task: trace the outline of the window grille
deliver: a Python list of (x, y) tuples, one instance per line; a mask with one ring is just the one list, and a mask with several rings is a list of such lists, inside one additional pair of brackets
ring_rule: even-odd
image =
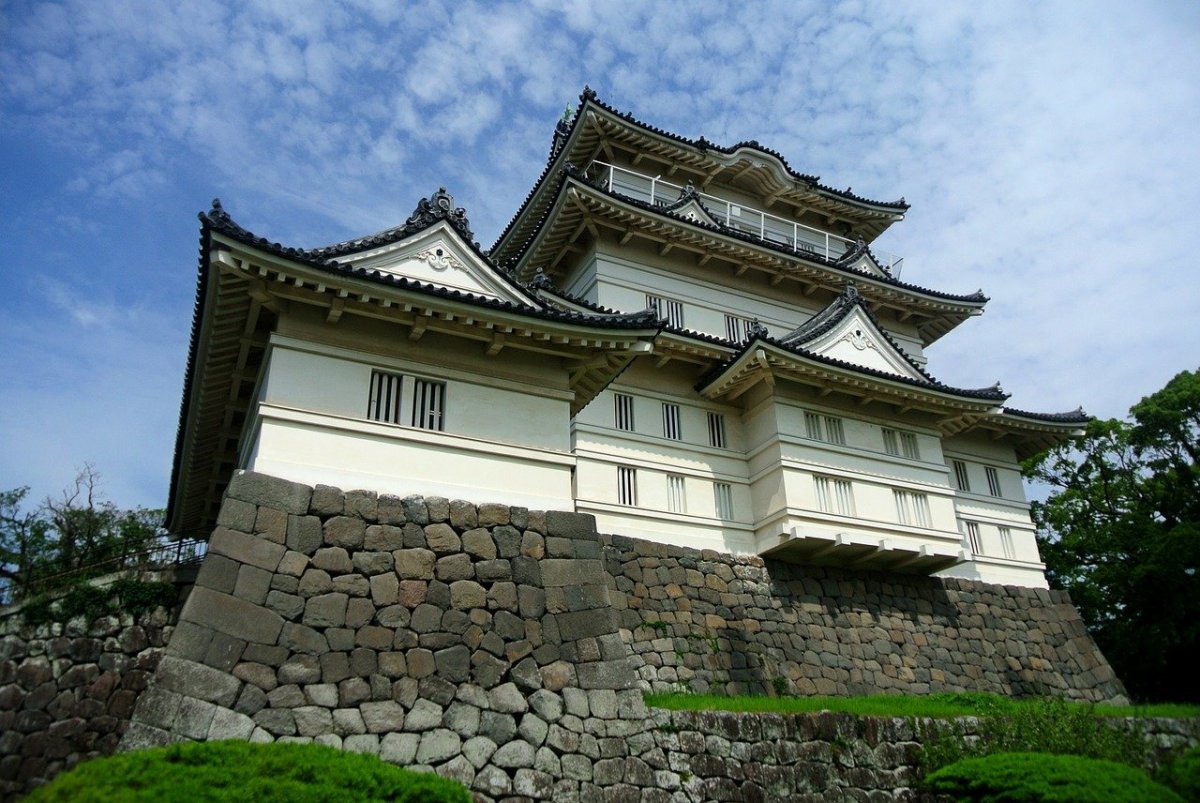
[(822, 417), (817, 414), (809, 412), (805, 412), (804, 417), (807, 437), (814, 440), (824, 440), (822, 421)]
[(713, 485), (714, 493), (714, 499), (717, 517), (723, 520), (729, 520), (734, 518), (733, 511), (733, 505), (732, 488), (730, 484), (726, 483), (715, 482)]
[(990, 495), (996, 497), (1002, 496), (999, 478), (996, 468), (987, 465), (985, 471)]
[(618, 482), (617, 495), (619, 504), (631, 506), (636, 506), (637, 502), (637, 494), (636, 469), (625, 467), (618, 467)]
[(900, 455), (900, 450), (896, 431), (885, 427), (882, 431), (885, 451), (891, 455)]
[(848, 480), (832, 478), (818, 475), (814, 477), (814, 481), (818, 508), (823, 512), (847, 516), (856, 516), (856, 510), (854, 501), (852, 483)]
[(401, 424), (401, 391), (403, 379), (401, 375), (376, 370), (372, 371), (367, 416), (371, 420), (395, 424)]
[(889, 454), (915, 460), (920, 458), (918, 444), (915, 434), (887, 428), (882, 429), (885, 452)]
[(664, 436), (669, 439), (678, 440), (682, 439), (680, 421), (680, 410), (679, 405), (671, 403), (662, 403), (663, 430)]
[(668, 510), (671, 512), (681, 513), (686, 512), (685, 481), (683, 476), (671, 474), (667, 474), (667, 496)]
[(896, 489), (894, 494), (898, 517), (901, 524), (925, 527), (931, 527), (931, 517), (927, 494), (923, 493)]
[(725, 425), (725, 415), (718, 413), (710, 412), (707, 414), (708, 420), (708, 425), (709, 445), (718, 448), (726, 448), (727, 444)]
[(959, 491), (970, 492), (971, 490), (967, 466), (963, 461), (957, 460), (952, 461), (955, 478), (956, 486)]
[(684, 321), (683, 306), (681, 302), (654, 295), (646, 294), (646, 306), (651, 309), (661, 318), (666, 318), (669, 326), (680, 329), (684, 327)]
[(841, 445), (846, 443), (844, 434), (843, 423), (841, 419), (833, 416), (824, 416), (825, 440), (830, 443)]
[(999, 537), (1003, 554), (1005, 558), (1011, 559), (1015, 558), (1015, 547), (1012, 532), (1010, 528), (1002, 526), (998, 528), (999, 532)]
[(424, 379), (414, 378), (412, 417), (412, 426), (437, 431), (443, 431), (444, 425), (445, 383)]
[(969, 548), (973, 554), (979, 555), (983, 553), (979, 526), (978, 522), (968, 521), (965, 526)]
[(741, 343), (745, 338), (747, 334), (750, 322), (748, 319), (737, 316), (725, 314), (725, 324), (726, 338), (731, 341), (737, 343)]
[(634, 410), (633, 397), (627, 394), (614, 393), (614, 401), (615, 425), (617, 429), (627, 431), (634, 431)]

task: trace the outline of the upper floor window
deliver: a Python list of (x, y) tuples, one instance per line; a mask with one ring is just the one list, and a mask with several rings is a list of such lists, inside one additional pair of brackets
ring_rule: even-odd
[(637, 506), (637, 489), (636, 470), (632, 468), (622, 466), (617, 469), (618, 486), (617, 491), (618, 503), (624, 505), (633, 506)]
[(845, 439), (842, 419), (833, 416), (821, 415), (806, 411), (804, 415), (807, 436), (811, 439), (818, 440), (840, 445), (845, 445)]
[(441, 432), (444, 427), (445, 383), (431, 380), (416, 378), (414, 382), (412, 417), (412, 426)]
[(398, 424), (402, 423), (401, 412), (401, 392), (403, 381), (402, 375), (375, 370), (372, 371), (367, 415), (369, 419), (386, 423)]
[(972, 553), (977, 555), (982, 554), (982, 545), (979, 525), (977, 522), (969, 521), (964, 523), (969, 547)]
[(654, 310), (659, 317), (667, 320), (669, 326), (680, 329), (684, 327), (684, 321), (683, 306), (681, 302), (654, 295), (646, 294), (646, 306)]
[(740, 343), (746, 338), (750, 323), (748, 319), (737, 316), (725, 314), (725, 324), (726, 338), (731, 341), (736, 343)]
[(915, 434), (888, 428), (882, 429), (885, 451), (889, 454), (899, 456), (914, 460), (920, 460), (918, 444)]
[(664, 437), (671, 439), (678, 440), (682, 439), (680, 419), (680, 409), (679, 405), (671, 403), (662, 403), (663, 430)]
[(1001, 487), (998, 472), (996, 468), (990, 466), (986, 466), (985, 471), (990, 495), (996, 497), (1002, 496)]
[(734, 519), (733, 508), (732, 486), (728, 483), (714, 482), (713, 486), (714, 492), (714, 500), (717, 518), (725, 520)]
[(615, 427), (620, 430), (630, 431), (634, 431), (634, 412), (633, 397), (627, 394), (614, 393), (614, 405)]
[(725, 422), (725, 415), (718, 413), (710, 412), (707, 414), (708, 422), (708, 429), (709, 445), (718, 448), (726, 448), (727, 444)]
[(971, 492), (969, 476), (966, 463), (960, 460), (953, 460), (952, 462), (956, 486), (958, 490), (966, 492)]
[(1001, 547), (1004, 557), (1010, 559), (1015, 558), (1015, 546), (1011, 529), (1008, 527), (1002, 526), (998, 528)]
[(818, 475), (814, 477), (817, 505), (820, 510), (824, 512), (847, 516), (856, 516), (852, 485), (850, 481)]
[(894, 494), (898, 517), (901, 524), (925, 527), (930, 527), (932, 523), (928, 497), (925, 493), (895, 489)]
[(685, 481), (684, 477), (680, 475), (667, 474), (667, 503), (668, 511), (680, 513), (686, 512)]

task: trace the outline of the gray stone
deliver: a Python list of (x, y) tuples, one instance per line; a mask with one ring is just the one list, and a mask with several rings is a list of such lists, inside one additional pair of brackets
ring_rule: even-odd
[(338, 708), (332, 711), (332, 725), (334, 732), (341, 736), (366, 733), (366, 727), (360, 710), (356, 708)]
[(244, 600), (205, 588), (195, 587), (190, 594), (180, 618), (249, 642), (274, 645), (285, 622), (279, 614)]
[(449, 507), (449, 502), (446, 498), (438, 496), (426, 496), (425, 501), (430, 523), (443, 522), (448, 520), (450, 516)]
[(462, 547), (464, 552), (478, 559), (487, 560), (496, 558), (497, 554), (496, 546), (492, 538), (490, 531), (484, 528), (470, 529), (462, 535)]
[(462, 741), (459, 735), (448, 729), (440, 728), (422, 734), (416, 756), (416, 761), (421, 764), (431, 764), (448, 760), (461, 752)]
[(462, 745), (462, 754), (477, 770), (486, 765), (497, 748), (496, 743), (487, 737), (477, 736), (469, 739)]
[(591, 760), (585, 756), (577, 754), (562, 755), (561, 764), (563, 777), (576, 780), (589, 782), (593, 780), (593, 765)]
[(484, 560), (477, 563), (474, 567), (476, 575), (481, 582), (488, 582), (507, 581), (512, 579), (511, 563), (506, 559), (496, 559), (494, 560)]
[(430, 523), (428, 511), (426, 507), (424, 498), (418, 495), (405, 496), (401, 501), (406, 519), (406, 520), (422, 527)]
[(183, 697), (180, 693), (171, 691), (160, 687), (151, 687), (144, 692), (138, 700), (133, 719), (137, 722), (169, 732), (173, 727)]
[(371, 555), (383, 552), (389, 552), (403, 547), (403, 530), (399, 527), (391, 525), (382, 524), (368, 526), (365, 532), (364, 541), (364, 550), (363, 555)]
[(270, 572), (274, 572), (287, 549), (284, 546), (267, 540), (258, 536), (248, 534), (226, 528), (218, 527), (213, 532), (209, 540), (208, 548), (209, 554), (222, 555), (241, 563), (252, 565)]
[(354, 597), (348, 600), (346, 615), (346, 624), (347, 628), (357, 629), (370, 622), (375, 615), (375, 606), (370, 600), (363, 597)]
[(319, 682), (322, 678), (320, 662), (315, 655), (301, 655), (290, 656), (278, 670), (278, 678), (280, 683), (289, 684), (311, 684)]
[(354, 553), (352, 564), (355, 571), (367, 576), (373, 576), (393, 571), (394, 559), (390, 551), (397, 545), (390, 545), (379, 549), (381, 551), (363, 551)]
[(357, 734), (344, 737), (343, 742), (343, 750), (350, 752), (361, 753), (378, 756), (380, 751), (380, 737), (375, 734)]
[(279, 644), (291, 651), (312, 654), (320, 654), (328, 651), (329, 646), (324, 636), (313, 628), (289, 622), (284, 624), (279, 639)]
[(347, 573), (353, 571), (353, 565), (345, 548), (341, 547), (327, 547), (316, 550), (311, 559), (311, 565), (318, 569), (326, 571), (332, 574), (341, 573)]
[(492, 756), (491, 763), (497, 766), (508, 769), (533, 767), (536, 752), (534, 747), (523, 741), (518, 740), (500, 746)]
[(266, 691), (270, 691), (278, 685), (276, 671), (270, 667), (260, 663), (248, 662), (239, 664), (233, 668), (233, 675), (237, 678), (253, 685)]
[(516, 721), (513, 715), (492, 711), (483, 711), (481, 715), (480, 734), (487, 737), (497, 744), (505, 744), (515, 738), (517, 729)]
[(298, 685), (294, 684), (280, 685), (267, 695), (270, 706), (275, 709), (293, 709), (304, 705), (306, 701), (303, 694)]
[(604, 582), (606, 578), (601, 560), (560, 559), (544, 559), (540, 563), (543, 585), (547, 588), (579, 586)]
[(256, 505), (272, 507), (291, 514), (302, 514), (308, 511), (313, 490), (308, 486), (249, 471), (237, 471), (231, 479), (226, 490), (226, 497), (252, 503)]
[(531, 707), (542, 719), (549, 723), (557, 722), (561, 718), (564, 709), (563, 698), (552, 692), (542, 689), (530, 695), (528, 699)]
[(289, 709), (263, 708), (252, 717), (256, 725), (274, 736), (284, 736), (295, 735), (295, 724), (293, 712)]
[(429, 524), (424, 529), (426, 542), (429, 548), (438, 554), (445, 554), (457, 552), (461, 549), (461, 541), (454, 529), (445, 523)]
[(618, 714), (618, 702), (616, 692), (608, 689), (600, 689), (587, 692), (591, 716), (603, 719), (616, 719)]
[(360, 708), (367, 731), (371, 733), (383, 733), (402, 730), (405, 717), (404, 710), (400, 704), (391, 700), (371, 702), (363, 702)]
[(254, 524), (257, 513), (257, 506), (251, 503), (236, 499), (226, 499), (221, 506), (216, 525), (226, 527), (248, 533), (253, 532)]
[(205, 738), (210, 741), (214, 741), (231, 739), (244, 740), (248, 739), (254, 730), (254, 722), (249, 716), (223, 707), (217, 707), (215, 711), (207, 734)]
[(370, 585), (368, 580), (361, 575), (355, 574), (348, 574), (338, 576), (333, 579), (333, 591), (340, 593), (344, 593), (351, 597), (366, 598), (370, 592)]
[[(205, 627), (189, 621), (180, 621), (176, 627), (171, 640), (166, 649), (167, 654), (191, 660), (202, 662), (208, 650), (215, 632), (209, 627)], [(48, 677), (52, 677), (48, 664), (46, 668)]]
[(349, 549), (361, 549), (364, 542), (366, 526), (362, 519), (349, 516), (336, 516), (325, 521), (323, 525), (323, 542), (331, 546), (342, 547)]
[(201, 664), (171, 656), (164, 656), (159, 663), (155, 676), (158, 687), (167, 690), (194, 697), (226, 707), (231, 707), (236, 699), (241, 687), (241, 681), (229, 674)]
[(404, 512), (403, 501), (397, 496), (390, 494), (380, 494), (378, 498), (377, 513), (377, 519), (381, 525), (404, 525), (407, 519)]
[(488, 693), (489, 704), (493, 710), (504, 713), (525, 713), (528, 709), (528, 704), (525, 696), (513, 682), (503, 684), (492, 689)]
[(307, 601), (302, 622), (306, 625), (314, 627), (340, 627), (345, 625), (346, 613), (348, 598), (345, 593), (331, 593), (312, 597)]
[(481, 719), (480, 710), (475, 706), (460, 702), (455, 702), (448, 707), (443, 718), (443, 724), (465, 738), (472, 737), (478, 733)]
[(317, 516), (301, 515), (289, 515), (286, 543), (287, 548), (308, 557), (320, 546), (323, 540), (321, 521)]
[(477, 773), (472, 788), (495, 798), (507, 795), (512, 792), (512, 780), (504, 770), (494, 766), (488, 766)]
[(288, 514), (281, 510), (261, 506), (258, 510), (254, 526), (254, 532), (275, 543), (284, 544), (286, 540)]
[(243, 688), (234, 707), (234, 711), (250, 716), (254, 715), (268, 704), (267, 693), (254, 685), (246, 685)]
[(420, 739), (419, 735), (414, 733), (388, 733), (382, 737), (380, 749), (380, 758), (385, 761), (403, 766), (411, 764), (415, 759)]
[(597, 531), (594, 515), (561, 511), (547, 511), (545, 515), (546, 535), (578, 539), (595, 540)]
[(451, 607), (461, 610), (484, 607), (487, 599), (487, 593), (483, 586), (473, 580), (459, 580), (450, 584)]
[(536, 747), (541, 746), (545, 741), (548, 731), (548, 724), (539, 717), (532, 713), (527, 713), (522, 717), (518, 727), (518, 734), (528, 743)]
[[(515, 583), (502, 581), (492, 583), (488, 591), (488, 608), (513, 612), (518, 611), (518, 588)], [(531, 589), (539, 591), (542, 589)]]
[(289, 549), (281, 560), (276, 572), (276, 576), (273, 581), (273, 587), (277, 587), (274, 583), (280, 579), (280, 575), (285, 575), (291, 578), (300, 578), (309, 564), (309, 560), (308, 556), (300, 552)]
[(258, 605), (263, 603), (270, 588), (273, 573), (250, 565), (242, 565), (239, 571), (237, 580), (233, 594), (238, 597)]
[(315, 683), (306, 685), (303, 690), (306, 700), (312, 705), (332, 709), (338, 707), (338, 690), (335, 683), (327, 682), (323, 683)]
[(514, 776), (514, 784), (513, 791), (517, 795), (535, 799), (546, 799), (553, 796), (554, 779), (548, 773), (528, 768), (522, 768), (517, 770)]
[(381, 609), (377, 612), (376, 617), (380, 625), (393, 629), (408, 628), (411, 622), (411, 612), (404, 605), (391, 605)]
[(331, 711), (327, 708), (314, 705), (297, 707), (293, 711), (297, 731), (300, 736), (315, 736), (330, 733), (333, 727)]
[(298, 584), (298, 592), (301, 596), (310, 597), (331, 592), (333, 587), (332, 580), (329, 574), (323, 570), (312, 568), (305, 571)]
[(493, 503), (485, 503), (478, 506), (478, 525), (481, 527), (491, 528), (499, 525), (507, 525), (510, 521), (510, 508), (505, 505)]
[(582, 718), (586, 718), (590, 716), (590, 708), (588, 700), (588, 692), (577, 688), (564, 688), (561, 693), (566, 713), (575, 716)]
[(494, 528), (492, 534), (497, 546), (497, 550), (499, 558), (514, 558), (520, 556), (521, 532), (512, 526), (502, 525)]
[(438, 675), (444, 679), (453, 683), (461, 683), (468, 680), (470, 673), (470, 653), (465, 645), (461, 644), (436, 652), (434, 656)]
[(512, 667), (510, 674), (516, 684), (525, 691), (539, 689), (543, 686), (541, 675), (536, 663), (532, 658), (525, 658)]
[(411, 627), (416, 633), (428, 633), (439, 629), (441, 625), (442, 611), (439, 607), (429, 604), (421, 604), (412, 612)]
[(265, 599), (265, 606), (287, 620), (294, 621), (303, 613), (305, 605), (304, 599), (299, 596), (278, 591), (269, 591)]
[(477, 510), (474, 504), (461, 500), (451, 500), (449, 506), (450, 522), (457, 530), (467, 530), (476, 527), (478, 523), (478, 519)]
[(429, 700), (418, 699), (405, 718), (404, 729), (411, 732), (424, 732), (441, 726), (444, 713), (442, 707)]
[(396, 574), (402, 579), (425, 580), (433, 579), (436, 556), (432, 551), (422, 548), (396, 550), (393, 554)]
[(310, 504), (310, 511), (315, 514), (326, 517), (340, 515), (344, 513), (344, 493), (339, 489), (328, 485), (316, 484), (313, 489)]
[(318, 744), (338, 750), (343, 750), (343, 741), (342, 737), (331, 733), (322, 733), (313, 737), (313, 743)]
[(438, 775), (458, 782), (469, 788), (474, 781), (475, 771), (468, 760), (463, 755), (458, 755), (436, 769)]
[(196, 577), (195, 585), (226, 593), (233, 593), (237, 580), (238, 572), (242, 565), (238, 562), (222, 555), (212, 554), (205, 557)]
[(435, 577), (444, 582), (472, 579), (475, 575), (475, 568), (472, 563), (470, 556), (464, 553), (456, 553), (440, 558), (437, 562), (435, 568)]
[(365, 490), (352, 490), (346, 492), (344, 496), (344, 511), (347, 516), (356, 516), (368, 521), (374, 521), (377, 515), (378, 501), (378, 495), (375, 491)]

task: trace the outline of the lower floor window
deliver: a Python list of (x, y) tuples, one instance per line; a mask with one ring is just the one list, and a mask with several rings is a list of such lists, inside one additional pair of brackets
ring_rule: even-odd
[(671, 512), (681, 513), (686, 512), (685, 483), (684, 477), (680, 475), (669, 474), (667, 477), (667, 496), (668, 510)]
[(724, 520), (729, 520), (734, 518), (732, 488), (730, 484), (726, 483), (717, 482), (713, 484), (714, 492), (714, 498), (716, 513), (717, 517)]
[(967, 537), (968, 545), (972, 553), (976, 555), (982, 554), (982, 546), (981, 542), (979, 524), (976, 522), (969, 521), (965, 523), (965, 529)]
[(1010, 559), (1015, 558), (1015, 546), (1011, 529), (1007, 527), (999, 527), (999, 536), (1001, 547), (1004, 557)]
[(894, 494), (898, 517), (901, 524), (911, 525), (923, 527), (930, 527), (932, 522), (927, 495), (923, 493), (903, 490), (894, 490)]
[(618, 502), (623, 505), (637, 506), (637, 494), (636, 469), (625, 467), (618, 467), (617, 471), (618, 485), (617, 492)]
[[(409, 423), (413, 427), (444, 432), (446, 387), (444, 382), (377, 370), (373, 370), (371, 376), (367, 416), (370, 420), (393, 424)], [(404, 389), (406, 385), (411, 385), (411, 391), (406, 396)]]

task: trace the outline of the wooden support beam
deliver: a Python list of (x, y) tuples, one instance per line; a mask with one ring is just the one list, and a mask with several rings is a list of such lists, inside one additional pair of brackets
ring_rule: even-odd
[(493, 336), (485, 351), (486, 356), (493, 357), (500, 353), (505, 345), (505, 336), (497, 331)]
[(330, 324), (336, 324), (340, 319), (345, 309), (346, 303), (345, 299), (340, 297), (332, 300), (326, 318), (326, 322)]
[(427, 316), (418, 314), (414, 320), (408, 336), (411, 341), (417, 341), (421, 339), (427, 328), (429, 320)]
[(675, 244), (668, 242), (661, 246), (658, 252), (660, 256), (666, 256), (673, 248)]
[(700, 257), (697, 264), (701, 267), (705, 266), (713, 258), (711, 253), (704, 252)]
[(734, 278), (738, 278), (742, 276), (749, 268), (749, 263), (738, 263), (734, 273)]
[(635, 233), (634, 233), (633, 229), (627, 229), (622, 235), (619, 242), (621, 246), (625, 245), (631, 240)]
[(769, 282), (770, 286), (774, 287), (779, 285), (786, 277), (784, 273), (775, 273), (770, 277)]

